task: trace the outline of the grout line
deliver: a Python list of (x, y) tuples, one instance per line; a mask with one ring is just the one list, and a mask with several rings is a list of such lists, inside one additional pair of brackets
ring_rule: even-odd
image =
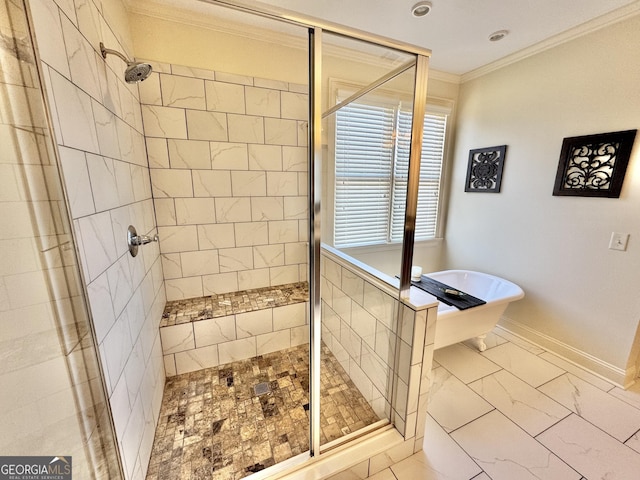
[[(443, 431), (454, 444), (458, 446), (463, 453), (474, 463), (476, 464), (481, 471), (479, 474), (473, 477), (470, 480), (479, 476), (483, 473), (487, 474), (482, 467), (478, 463), (475, 458), (466, 451), (451, 435), (452, 432), (448, 432), (438, 423), (436, 419), (427, 412), (427, 416), (428, 414), (436, 424), (438, 424)], [(487, 412), (487, 414), (489, 413), (491, 412)], [(482, 417), (477, 417), (480, 418)]]
[[(492, 372), (486, 375), (484, 375), (465, 384), (467, 386), (468, 386), (472, 383), (473, 383), (477, 382), (494, 375), (502, 371), (507, 371), (507, 372), (512, 374), (513, 375), (512, 373), (501, 367), (500, 368), (500, 369), (494, 372)], [(515, 374), (516, 378), (519, 378)]]
[[(545, 393), (538, 390), (538, 389), (556, 380), (557, 380), (563, 376), (568, 376), (569, 372), (563, 370), (563, 373), (555, 377), (548, 380), (537, 386), (533, 387), (534, 388), (539, 392), (544, 394)], [(560, 404), (560, 402), (555, 401), (557, 400), (551, 399), (553, 400)], [(584, 381), (587, 383), (589, 382)], [(593, 386), (596, 388), (598, 387)], [(608, 392), (603, 392), (606, 393)]]
[(551, 428), (570, 417), (572, 415), (574, 415), (609, 437), (617, 443), (628, 448), (632, 450), (632, 452), (640, 455), (640, 453), (628, 446), (624, 443), (637, 434), (640, 430), (632, 435), (626, 440), (624, 442), (615, 437), (610, 433), (606, 431), (602, 428), (592, 422), (588, 419), (573, 411), (571, 413), (555, 424), (549, 427), (535, 436), (531, 438), (533, 438), (559, 458), (559, 455), (552, 451), (536, 439), (537, 437)]
[[(640, 429), (637, 431), (624, 441), (623, 442), (622, 441), (623, 445), (627, 446), (626, 443), (627, 442), (640, 433)], [(632, 450), (636, 451), (636, 450), (632, 448)], [(630, 446), (629, 448), (631, 448)], [(639, 451), (638, 453), (640, 453)]]
[[(575, 376), (591, 386), (598, 388), (590, 382), (583, 379), (562, 367), (554, 364), (558, 368), (563, 372), (559, 375), (535, 387), (529, 384), (537, 392), (543, 395), (558, 404), (566, 408), (568, 412), (564, 417), (559, 419), (552, 425), (550, 425), (540, 432), (535, 435), (533, 435), (526, 431), (513, 420), (496, 408), (491, 411), (486, 413), (463, 425), (449, 432), (443, 429), (449, 438), (451, 440), (460, 447), (463, 452), (473, 460), (471, 456), (452, 436), (452, 434), (465, 426), (470, 424), (496, 410), (519, 429), (523, 431), (525, 435), (534, 440), (545, 449), (550, 452), (569, 468), (581, 476), (582, 480), (585, 480), (584, 474), (576, 470), (573, 466), (569, 464), (558, 454), (541, 443), (538, 437), (558, 425), (562, 422), (574, 415), (586, 422), (615, 441), (618, 445), (622, 444), (628, 448), (636, 454), (640, 453), (625, 444), (640, 433), (640, 429), (624, 441), (620, 440), (609, 433), (556, 400), (550, 397), (545, 393), (539, 390), (539, 388), (564, 376)], [(455, 375), (442, 364), (438, 364), (433, 370), (441, 367), (452, 376), (461, 381), (459, 377)], [(608, 391), (602, 391), (607, 395), (614, 397), (633, 407), (638, 408), (620, 398), (616, 397)], [(497, 371), (464, 385), (468, 386), (472, 383), (492, 375)], [(529, 351), (527, 349), (507, 339), (507, 341), (524, 350)], [(485, 397), (473, 391), (488, 403), (493, 406)], [(510, 373), (520, 380), (524, 382), (524, 380), (511, 372)], [(481, 473), (471, 478), (473, 479), (478, 478), (483, 474)], [(486, 476), (487, 475), (479, 465), (478, 465)], [(435, 420), (430, 413), (427, 414)], [(503, 368), (502, 370), (509, 371)], [(436, 423), (439, 424), (436, 419)]]
[[(439, 424), (435, 418), (434, 419), (447, 435), (451, 437), (452, 439), (451, 434), (459, 430), (464, 427), (469, 425), (474, 422), (495, 411), (496, 411), (515, 424), (512, 420), (508, 418), (505, 414), (501, 412), (496, 408), (488, 402), (487, 402), (492, 408), (491, 410), (459, 426), (449, 432), (446, 431), (445, 427)], [(470, 456), (466, 451), (465, 449), (465, 453)], [(522, 428), (519, 425), (518, 428)]]
[[(534, 436), (527, 434), (543, 448), (549, 452), (568, 467), (582, 477), (584, 477), (582, 473), (577, 470), (565, 460), (565, 459), (545, 445), (540, 441), (536, 438), (544, 432), (540, 432), (538, 435)], [(575, 412), (571, 412), (571, 414), (565, 417), (560, 421), (555, 423), (554, 425), (558, 424), (562, 421), (570, 417)], [(553, 427), (553, 425), (545, 430), (546, 431)]]
[[(505, 370), (504, 368), (494, 362), (490, 362), (500, 369), (482, 376), (466, 382), (456, 375), (449, 369), (442, 364), (438, 362), (438, 366), (433, 366), (431, 370), (433, 371), (437, 368), (442, 368), (447, 371), (450, 375), (460, 381), (464, 385), (468, 387), (470, 384), (488, 377), (492, 375), (501, 371)], [(518, 377), (514, 374), (518, 378)]]
[(559, 424), (563, 421), (567, 419), (572, 415), (577, 415), (577, 414), (569, 409), (566, 409), (570, 411), (567, 415), (560, 419), (556, 422), (554, 424), (550, 425), (546, 428), (535, 435), (529, 435), (533, 438), (537, 440), (537, 437), (548, 431), (552, 428), (553, 428)]
[(389, 469), (391, 473), (396, 480), (400, 480), (391, 467), (389, 467)]
[(481, 472), (471, 478), (470, 480), (479, 479), (483, 474), (487, 477), (490, 478), (487, 473), (483, 470)]

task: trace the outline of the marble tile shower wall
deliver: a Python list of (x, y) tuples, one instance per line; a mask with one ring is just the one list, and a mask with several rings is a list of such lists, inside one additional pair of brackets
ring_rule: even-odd
[[(114, 477), (118, 475), (117, 455), (106, 410), (106, 397), (100, 380), (96, 350), (89, 338), (88, 320), (82, 302), (69, 222), (64, 213), (65, 207), (43, 103), (33, 47), (30, 39), (26, 8), (22, 2), (0, 0), (0, 70), (0, 220), (0, 348), (2, 359), (0, 363), (0, 432), (0, 452), (4, 455), (50, 455), (59, 451), (73, 457), (73, 471), (79, 478)], [(81, 410), (87, 415), (80, 418)]]
[(143, 116), (164, 274), (168, 301), (305, 281), (307, 277), (307, 110), (307, 87), (288, 83), (152, 62), (155, 72), (140, 87)]
[(104, 61), (99, 51), (100, 42), (129, 56), (132, 52), (127, 14), (122, 0), (30, 0), (36, 40), (42, 62), (43, 73), (73, 226), (82, 266), (122, 461), (127, 478), (143, 478), (146, 472), (162, 398), (165, 376), (158, 328), (165, 302), (162, 268), (157, 244), (146, 245), (135, 259), (128, 254), (125, 230), (130, 223), (141, 233), (155, 233), (155, 224), (138, 89), (137, 85), (126, 84), (123, 79), (124, 63), (113, 55)]

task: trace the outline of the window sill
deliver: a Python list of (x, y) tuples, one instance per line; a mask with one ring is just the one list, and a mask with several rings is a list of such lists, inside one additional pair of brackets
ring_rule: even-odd
[[(385, 253), (401, 251), (402, 247), (402, 243), (394, 243), (392, 244), (387, 244), (371, 245), (354, 247), (334, 248), (347, 254), (352, 256), (356, 256), (360, 254)], [(430, 240), (416, 241), (414, 244), (414, 249), (419, 248), (433, 248), (441, 246), (444, 240), (443, 238), (428, 239)]]

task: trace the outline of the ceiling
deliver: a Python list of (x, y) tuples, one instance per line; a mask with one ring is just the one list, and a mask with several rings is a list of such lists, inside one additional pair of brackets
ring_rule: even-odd
[[(606, 24), (640, 11), (640, 2), (636, 0), (431, 0), (432, 8), (429, 14), (421, 18), (411, 16), (411, 7), (419, 0), (261, 0), (264, 3), (336, 23), (356, 28), (431, 49), (432, 53), (430, 65), (433, 69), (453, 74), (462, 75), (557, 36), (579, 34), (580, 30), (587, 31), (599, 25)], [(505, 29), (509, 31), (509, 35), (498, 42), (491, 42), (487, 39), (492, 32)], [(592, 25), (585, 24), (597, 18)]]
[[(636, 14), (640, 14), (640, 0), (431, 0), (432, 7), (429, 14), (421, 18), (412, 17), (411, 9), (417, 0), (222, 0), (231, 4), (239, 4), (251, 8), (257, 6), (291, 12), (358, 29), (432, 50), (430, 69), (458, 76), (472, 76), (495, 65), (520, 58)], [(151, 0), (154, 3), (206, 17), (212, 6), (207, 4), (207, 0)], [(509, 35), (497, 42), (489, 42), (488, 37), (497, 30), (509, 30)], [(124, 0), (131, 10), (148, 0)], [(238, 11), (227, 18), (238, 21)], [(217, 7), (216, 12), (231, 11)]]

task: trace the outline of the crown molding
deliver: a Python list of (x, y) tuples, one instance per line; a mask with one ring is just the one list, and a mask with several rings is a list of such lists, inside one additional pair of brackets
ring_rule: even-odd
[(458, 74), (454, 74), (438, 70), (432, 69), (430, 67), (428, 74), (429, 79), (439, 80), (445, 82), (454, 84), (458, 84), (462, 83), (461, 77), (462, 76)]
[[(306, 42), (300, 42), (299, 38), (291, 35), (254, 27), (249, 31), (246, 26), (232, 20), (221, 18), (213, 14), (177, 8), (154, 0), (124, 0), (125, 7), (129, 13), (152, 17), (162, 20), (175, 22), (186, 25), (215, 31), (221, 33), (248, 38), (261, 40), (270, 43), (281, 44), (286, 41), (291, 45), (295, 45), (296, 39), (301, 45), (306, 47)], [(205, 2), (200, 5), (207, 5)]]
[[(288, 45), (294, 48), (307, 49), (306, 39), (292, 35), (254, 27), (250, 31), (242, 24), (199, 11), (190, 11), (155, 0), (122, 0), (128, 12), (216, 31), (222, 33), (258, 40), (279, 45)], [(455, 84), (461, 84), (478, 78), (522, 60), (636, 15), (640, 14), (640, 0), (608, 13), (500, 59), (461, 75), (430, 69), (429, 78)], [(360, 62), (372, 65), (379, 65), (379, 58), (375, 55), (368, 55), (341, 47), (328, 45), (324, 47), (328, 53), (356, 62)]]
[(463, 83), (479, 78), (490, 73), (527, 58), (601, 29), (640, 14), (640, 0), (603, 15), (538, 43), (483, 66), (461, 75), (460, 80)]
[[(156, 0), (123, 0), (126, 8), (129, 13), (152, 17), (162, 20), (180, 23), (186, 25), (211, 30), (221, 33), (279, 45), (286, 45), (293, 48), (308, 50), (308, 41), (306, 36), (298, 36), (287, 33), (279, 32), (254, 26), (248, 27), (244, 24), (201, 11), (194, 11), (178, 8)], [(322, 49), (329, 55), (336, 56), (351, 62), (368, 64), (374, 66), (380, 66), (380, 56), (375, 54), (368, 54), (362, 51), (355, 51), (349, 48), (325, 44)], [(391, 48), (387, 57), (392, 69), (406, 61), (398, 54), (396, 59)]]

